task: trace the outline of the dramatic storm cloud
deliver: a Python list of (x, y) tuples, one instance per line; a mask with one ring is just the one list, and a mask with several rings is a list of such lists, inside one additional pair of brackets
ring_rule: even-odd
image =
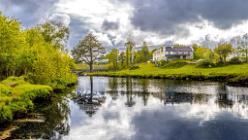
[(99, 39), (105, 47), (109, 49), (114, 47), (123, 48), (124, 42), (128, 39), (134, 40), (137, 45), (141, 45), (142, 41), (146, 41), (151, 45), (157, 46), (169, 41), (188, 44), (195, 42), (199, 42), (207, 38), (216, 41), (223, 39), (229, 39), (235, 36), (248, 32), (248, 0), (87, 0), (43, 0), (42, 2), (37, 0), (0, 0), (0, 10), (3, 14), (19, 20), (23, 23), (24, 28), (31, 27), (49, 20), (62, 23), (65, 25), (70, 27), (71, 33), (69, 43), (70, 48), (74, 47), (79, 40), (89, 31), (93, 32)]
[(119, 28), (119, 23), (117, 22), (113, 22), (105, 20), (102, 25), (103, 29), (106, 30), (115, 30)]
[(26, 27), (32, 26), (39, 23), (47, 19), (49, 15), (53, 13), (53, 8), (54, 4), (58, 2), (57, 0), (44, 0), (41, 2), (37, 0), (0, 0), (0, 10), (3, 14), (19, 20), (23, 23), (25, 27)]
[(242, 0), (182, 0), (148, 0), (134, 0), (133, 4), (135, 8), (134, 16), (132, 18), (132, 22), (135, 26), (139, 27), (143, 30), (147, 30), (156, 31), (169, 34), (174, 34), (178, 32), (178, 28), (179, 29), (184, 27), (180, 25), (186, 24), (199, 23), (203, 20), (207, 20), (212, 23), (218, 28), (223, 29), (227, 29), (238, 24), (239, 24), (248, 19), (248, 1)]

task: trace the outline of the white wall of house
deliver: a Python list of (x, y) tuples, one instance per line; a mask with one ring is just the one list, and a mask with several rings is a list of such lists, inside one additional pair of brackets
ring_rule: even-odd
[(166, 60), (165, 53), (165, 49), (166, 48), (162, 47), (160, 48), (155, 51), (154, 50), (153, 57), (153, 61), (157, 61)]

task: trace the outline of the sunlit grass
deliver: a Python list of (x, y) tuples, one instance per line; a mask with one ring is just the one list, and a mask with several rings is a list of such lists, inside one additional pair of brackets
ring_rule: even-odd
[[(93, 67), (94, 69), (99, 70), (106, 70), (112, 65), (110, 64), (94, 64)], [(77, 64), (75, 68), (75, 69), (80, 70), (89, 70), (89, 65), (85, 64)]]
[(0, 122), (12, 120), (15, 114), (20, 113), (26, 113), (33, 108), (33, 100), (39, 97), (46, 97), (52, 92), (52, 88), (50, 86), (42, 85), (34, 85), (29, 83), (25, 81), (23, 77), (9, 77), (9, 78), (5, 80), (0, 83)]
[(197, 77), (200, 78), (198, 77), (205, 79), (212, 79), (222, 77), (227, 77), (230, 81), (234, 79), (239, 80), (240, 75), (243, 75), (240, 77), (248, 77), (248, 64), (230, 65), (218, 67), (210, 68), (199, 68), (192, 64), (192, 65), (188, 64), (178, 68), (176, 66), (175, 68), (171, 67), (161, 68), (157, 67), (153, 64), (139, 64), (140, 68), (133, 70), (125, 69), (125, 70), (110, 72), (100, 72), (88, 74), (91, 75), (114, 76), (129, 76), (146, 77), (150, 77), (171, 78), (175, 78), (179, 79), (188, 78), (193, 78), (197, 79)]

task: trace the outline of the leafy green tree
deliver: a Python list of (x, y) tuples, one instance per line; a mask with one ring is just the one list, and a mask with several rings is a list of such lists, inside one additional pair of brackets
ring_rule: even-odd
[(123, 52), (121, 52), (119, 58), (120, 63), (120, 67), (123, 68), (125, 67), (125, 53)]
[(118, 57), (119, 53), (118, 49), (114, 49), (116, 48), (112, 49), (111, 51), (107, 56), (108, 59), (111, 64), (112, 62), (112, 67), (114, 70), (118, 70)]
[(149, 48), (146, 42), (143, 42), (143, 46), (141, 50), (142, 54), (144, 58), (143, 57), (143, 62), (144, 62), (148, 61), (151, 57), (151, 55), (149, 51)]
[(197, 44), (193, 44), (194, 54), (194, 59), (198, 60), (199, 59), (209, 59), (213, 60), (214, 58), (214, 54), (211, 49), (199, 46)]
[(149, 51), (148, 46), (146, 42), (143, 42), (143, 45), (140, 51), (137, 51), (135, 54), (135, 62), (138, 63), (147, 62), (151, 57), (151, 53)]
[(86, 37), (81, 40), (76, 47), (72, 50), (72, 54), (75, 60), (79, 62), (83, 62), (89, 65), (90, 69), (90, 71), (91, 73), (93, 69), (93, 65), (95, 61), (96, 61), (100, 54), (104, 53), (104, 49), (105, 50), (101, 45), (100, 43), (95, 36), (91, 33), (89, 33)]
[(62, 50), (64, 50), (66, 46), (69, 36), (69, 28), (65, 26), (60, 24), (56, 24), (51, 22), (47, 22), (38, 26), (38, 29), (42, 35), (45, 41), (49, 43), (53, 44), (53, 46)]
[[(40, 27), (36, 27), (29, 29), (21, 29), (21, 24), (15, 20), (10, 19), (2, 15), (0, 15), (0, 71), (0, 80), (9, 76), (19, 76), (23, 75), (28, 78), (29, 81), (33, 83), (49, 85), (55, 88), (65, 88), (69, 84), (75, 82), (76, 78), (71, 72), (71, 67), (73, 66), (73, 62), (69, 55), (66, 52), (62, 51), (60, 47), (55, 47), (55, 42), (45, 39), (43, 32)], [(57, 37), (53, 36), (52, 35), (51, 40), (57, 40)]]
[(222, 63), (226, 63), (226, 60), (227, 56), (233, 52), (233, 48), (231, 44), (229, 43), (222, 43), (224, 44), (219, 44), (218, 47), (215, 48), (214, 51), (217, 55), (218, 53), (219, 58), (219, 62)]
[(72, 61), (68, 54), (62, 51), (58, 48), (55, 48), (53, 44), (44, 40), (43, 36), (37, 28), (34, 28), (27, 30), (26, 35), (27, 47), (28, 48), (24, 49), (26, 53), (24, 54), (22, 59), (26, 65), (22, 64), (22, 67), (28, 65), (28, 74), (27, 74), (30, 80), (31, 80), (35, 83), (44, 84), (48, 84), (56, 88), (64, 88), (65, 85), (69, 84), (73, 77), (74, 77), (71, 73)]
[(8, 77), (6, 76), (14, 75), (16, 71), (16, 67), (15, 69), (16, 64), (16, 60), (18, 55), (18, 49), (24, 46), (24, 40), (23, 35), (20, 29), (20, 24), (18, 21), (10, 19), (0, 14), (0, 78), (2, 79)]

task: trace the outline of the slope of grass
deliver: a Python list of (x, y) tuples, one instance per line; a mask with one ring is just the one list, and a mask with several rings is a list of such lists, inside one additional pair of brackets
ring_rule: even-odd
[(211, 68), (199, 68), (192, 64), (192, 65), (188, 64), (181, 67), (170, 67), (160, 68), (156, 67), (152, 64), (140, 64), (138, 69), (132, 70), (124, 70), (113, 72), (106, 72), (88, 73), (88, 75), (101, 76), (130, 76), (135, 77), (154, 78), (158, 78), (179, 79), (183, 79), (204, 80), (216, 80), (232, 82), (237, 82), (241, 80), (247, 82), (248, 78), (248, 64), (231, 65), (219, 67)]
[(52, 92), (52, 88), (50, 86), (40, 85), (34, 85), (29, 83), (25, 81), (23, 77), (9, 77), (9, 78), (5, 80), (0, 83), (0, 123), (3, 122), (12, 120), (15, 115), (22, 114), (26, 113), (33, 108), (33, 103), (32, 101), (37, 98), (42, 98), (46, 97)]

